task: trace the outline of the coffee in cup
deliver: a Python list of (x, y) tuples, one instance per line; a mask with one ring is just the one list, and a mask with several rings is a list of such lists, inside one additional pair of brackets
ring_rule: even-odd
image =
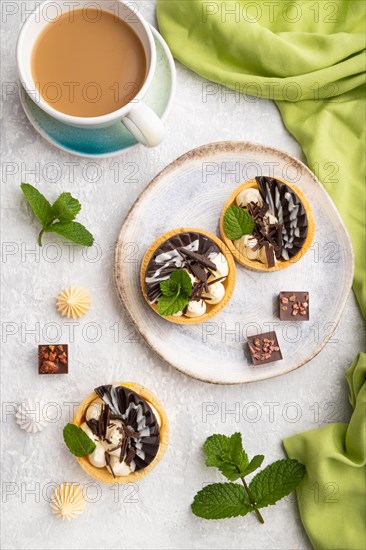
[(79, 117), (95, 117), (105, 115), (123, 107), (133, 99), (140, 90), (146, 78), (147, 62), (142, 42), (131, 26), (111, 13), (93, 8), (87, 10), (79, 9), (64, 13), (46, 26), (39, 35), (33, 47), (31, 65), (33, 79), (42, 98), (55, 109), (66, 114)]
[[(34, 102), (51, 117), (65, 124), (87, 129), (102, 128), (121, 121), (138, 141), (149, 147), (158, 145), (163, 139), (165, 132), (162, 121), (143, 100), (152, 83), (156, 66), (156, 46), (150, 27), (140, 14), (136, 5), (126, 3), (121, 0), (97, 1), (92, 3), (88, 0), (44, 0), (27, 19), (20, 32), (17, 47), (17, 65), (21, 82), (25, 90)], [(50, 13), (57, 11), (51, 18)]]

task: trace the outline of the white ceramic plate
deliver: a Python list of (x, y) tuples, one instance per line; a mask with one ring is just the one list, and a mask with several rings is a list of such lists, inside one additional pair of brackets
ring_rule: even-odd
[[(115, 274), (118, 292), (134, 323), (146, 341), (158, 355), (185, 374), (204, 381), (223, 384), (247, 383), (287, 373), (305, 364), (321, 351), (329, 338), (334, 337), (353, 279), (353, 253), (350, 238), (333, 203), (320, 183), (305, 165), (286, 153), (267, 146), (245, 142), (222, 142), (202, 146), (187, 153), (173, 162), (157, 175), (133, 206), (123, 225), (116, 245)], [(305, 257), (289, 268), (274, 273), (256, 273), (237, 265), (237, 284), (232, 300), (223, 312), (202, 325), (186, 326), (173, 325), (156, 315), (145, 302), (140, 289), (139, 271), (142, 258), (146, 250), (156, 237), (173, 228), (194, 226), (218, 234), (218, 224), (221, 211), (228, 197), (237, 185), (258, 175), (268, 175), (281, 177), (297, 185), (306, 195), (313, 209), (316, 225), (314, 242)], [(252, 366), (246, 350), (246, 336), (275, 329), (283, 355), (283, 360), (256, 367)], [(279, 291), (310, 291), (310, 322), (280, 322), (276, 312)]]

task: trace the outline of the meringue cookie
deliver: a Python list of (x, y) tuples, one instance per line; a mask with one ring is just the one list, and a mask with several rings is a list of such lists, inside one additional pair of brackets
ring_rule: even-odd
[(249, 189), (245, 189), (238, 194), (236, 198), (236, 205), (245, 207), (251, 202), (253, 202), (262, 206), (263, 202), (260, 193), (257, 189), (251, 188), (247, 188)]
[(88, 292), (81, 288), (74, 287), (70, 287), (63, 290), (59, 295), (56, 304), (57, 308), (61, 315), (66, 317), (75, 319), (82, 316), (89, 310), (90, 304), (90, 296)]
[(94, 400), (88, 408), (86, 412), (85, 418), (88, 420), (94, 419), (98, 420), (102, 410), (103, 402), (98, 396), (98, 398)]
[(252, 249), (257, 243), (257, 239), (251, 235), (244, 235), (239, 239), (234, 241), (234, 245), (241, 254), (251, 260), (257, 259), (257, 251), (253, 251)]
[(42, 403), (28, 399), (19, 405), (17, 411), (15, 415), (16, 421), (20, 428), (28, 433), (37, 433), (42, 431), (48, 426), (48, 422), (44, 418), (42, 413), (43, 405)]
[(194, 318), (199, 317), (205, 314), (206, 310), (206, 304), (203, 300), (195, 301), (191, 300), (188, 304), (185, 313), (186, 316), (190, 318)]
[(251, 235), (245, 235), (234, 242), (234, 245), (240, 253), (244, 256), (249, 260), (257, 260), (263, 263), (267, 262), (264, 246), (254, 251), (253, 249), (257, 244), (257, 239)]
[[(109, 426), (107, 430), (106, 436), (106, 440), (102, 441), (101, 444), (103, 445), (104, 449), (108, 451), (110, 455), (115, 456), (120, 456), (120, 448), (113, 450), (115, 447), (119, 445), (121, 437), (121, 432), (123, 432), (123, 422), (117, 419), (113, 421), (113, 426)], [(108, 444), (107, 440), (110, 442)]]
[(56, 489), (51, 501), (51, 506), (53, 513), (62, 518), (67, 520), (76, 519), (84, 510), (86, 502), (84, 498), (82, 489), (79, 484), (71, 483), (66, 483), (61, 485)]
[(111, 468), (110, 469), (107, 465), (108, 470), (112, 473), (112, 469), (115, 476), (128, 476), (132, 471), (132, 470), (125, 462), (121, 462), (118, 460), (120, 459), (115, 456), (111, 456), (110, 463)]
[(96, 447), (94, 451), (90, 454), (88, 456), (90, 463), (94, 466), (98, 468), (102, 468), (106, 466), (106, 462), (105, 449), (101, 442), (95, 441)]
[(220, 303), (223, 298), (225, 294), (225, 287), (220, 281), (209, 285), (208, 290), (209, 288), (209, 292), (203, 294), (203, 297), (208, 297), (210, 298), (209, 303), (210, 305), (214, 305)]
[(228, 276), (229, 270), (228, 263), (224, 255), (221, 252), (217, 254), (209, 256), (210, 261), (214, 263), (217, 268), (217, 270), (213, 273), (215, 274), (215, 278), (224, 277)]

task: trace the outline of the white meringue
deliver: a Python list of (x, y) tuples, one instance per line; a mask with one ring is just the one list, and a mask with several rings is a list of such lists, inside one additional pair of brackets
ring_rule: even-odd
[[(110, 451), (114, 448), (119, 445), (121, 437), (121, 429), (123, 432), (123, 424), (121, 420), (115, 419), (117, 420), (113, 420), (113, 426), (109, 426), (107, 430), (106, 436), (106, 440), (102, 442), (104, 449), (108, 451), (110, 455), (120, 456), (120, 450), (119, 448), (113, 451)], [(110, 443), (106, 442), (107, 439)]]
[(46, 428), (48, 424), (43, 415), (43, 403), (35, 401), (28, 399), (19, 405), (17, 411), (15, 415), (16, 421), (22, 430), (24, 430), (29, 433), (36, 433), (40, 432)]
[(210, 305), (214, 305), (219, 303), (224, 298), (225, 292), (225, 287), (220, 281), (209, 285), (208, 289), (209, 289), (208, 293), (204, 293), (202, 297), (208, 297), (210, 298), (209, 303)]
[(229, 270), (229, 268), (228, 263), (224, 255), (221, 252), (217, 254), (209, 256), (209, 260), (214, 263), (217, 268), (218, 269), (214, 272), (215, 278), (224, 277), (228, 276)]
[(203, 300), (195, 301), (193, 300), (188, 303), (185, 313), (186, 316), (190, 318), (194, 318), (199, 317), (205, 314), (206, 310), (206, 304)]
[(63, 290), (59, 295), (56, 304), (57, 308), (61, 315), (66, 317), (75, 319), (82, 316), (89, 310), (90, 306), (90, 296), (88, 292), (81, 288), (74, 287), (70, 287)]
[(247, 188), (249, 189), (245, 189), (238, 194), (236, 198), (236, 202), (238, 206), (242, 206), (245, 207), (251, 202), (253, 202), (262, 206), (263, 202), (260, 193), (257, 189), (251, 188)]
[(241, 254), (249, 259), (254, 260), (257, 256), (256, 252), (253, 252), (252, 249), (255, 245), (257, 243), (257, 239), (251, 235), (245, 235), (241, 237), (241, 238), (234, 241), (234, 245), (236, 248), (240, 253)]
[[(120, 459), (115, 456), (111, 456), (110, 463), (112, 469), (115, 476), (128, 476), (132, 471), (132, 470), (125, 462), (121, 462), (118, 460)], [(108, 467), (106, 468), (112, 473), (111, 469)]]
[(86, 412), (85, 418), (88, 420), (94, 419), (98, 420), (100, 416), (102, 409), (103, 404), (103, 400), (99, 398), (97, 398), (90, 404)]
[(71, 483), (66, 483), (61, 485), (56, 489), (51, 501), (51, 506), (53, 513), (60, 517), (64, 520), (65, 519), (69, 520), (76, 519), (84, 510), (86, 504), (82, 489), (79, 484)]
[(92, 453), (87, 456), (89, 460), (92, 465), (98, 468), (102, 468), (106, 466), (105, 448), (104, 447), (101, 442), (95, 441), (96, 447)]
[(239, 239), (234, 241), (234, 245), (240, 253), (244, 256), (249, 260), (257, 260), (263, 263), (267, 263), (267, 261), (264, 246), (256, 250), (253, 250), (257, 243), (257, 239), (251, 235), (245, 235)]

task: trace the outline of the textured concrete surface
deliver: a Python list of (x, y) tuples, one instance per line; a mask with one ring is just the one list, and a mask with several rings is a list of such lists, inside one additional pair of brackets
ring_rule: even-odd
[[(128, 209), (154, 175), (177, 156), (198, 145), (219, 140), (241, 139), (270, 144), (302, 159), (300, 148), (284, 128), (276, 107), (269, 101), (248, 101), (221, 90), (203, 101), (203, 80), (178, 64), (178, 93), (167, 127), (168, 139), (153, 152), (138, 147), (122, 156), (97, 162), (75, 158), (53, 148), (34, 132), (22, 111), (15, 89), (16, 75), (14, 51), (22, 9), (31, 7), (32, 2), (12, 2), (19, 10), (2, 22), (3, 71), (2, 212), (2, 304), (3, 352), (1, 385), (3, 414), (2, 420), (3, 548), (56, 549), (118, 548), (157, 549), (309, 549), (310, 545), (301, 524), (296, 504), (291, 496), (264, 512), (265, 524), (261, 527), (254, 516), (211, 523), (194, 517), (189, 507), (195, 493), (205, 483), (222, 479), (218, 473), (205, 467), (201, 446), (206, 437), (215, 432), (229, 434), (240, 429), (249, 454), (264, 453), (268, 462), (284, 456), (281, 439), (296, 433), (317, 428), (327, 422), (347, 421), (350, 414), (344, 373), (358, 351), (364, 348), (363, 323), (354, 298), (350, 295), (336, 336), (311, 363), (285, 376), (245, 386), (224, 387), (208, 385), (181, 375), (154, 356), (134, 331), (117, 298), (113, 281), (113, 245)], [(164, 403), (171, 422), (171, 443), (166, 456), (153, 472), (137, 486), (128, 486), (118, 491), (111, 487), (94, 484), (83, 472), (62, 443), (62, 428), (69, 419), (71, 408), (96, 386), (116, 380), (132, 380), (149, 387)], [(26, 206), (19, 189), (22, 180), (35, 184), (51, 199), (67, 189), (77, 196), (83, 205), (80, 218), (95, 234), (97, 246), (86, 252), (64, 245), (62, 240), (48, 237), (42, 250), (35, 245), (38, 225)], [(89, 504), (80, 519), (71, 523), (63, 522), (52, 516), (47, 500), (54, 484), (75, 480), (84, 484)], [(70, 284), (90, 289), (93, 301), (92, 311), (80, 321), (70, 324), (60, 318), (55, 310), (55, 298), (60, 290)], [(39, 377), (37, 373), (37, 344), (51, 339), (70, 344), (70, 372), (67, 376)], [(29, 435), (19, 430), (13, 415), (14, 404), (28, 397), (45, 400), (49, 405), (42, 411), (52, 422), (41, 434)], [(154, 1), (137, 2), (149, 21), (154, 22)]]

